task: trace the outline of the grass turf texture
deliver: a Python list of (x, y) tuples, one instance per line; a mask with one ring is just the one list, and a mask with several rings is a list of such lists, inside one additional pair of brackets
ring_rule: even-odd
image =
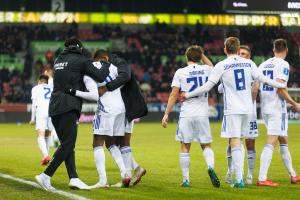
[[(180, 147), (179, 143), (174, 140), (174, 135), (176, 128), (176, 124), (170, 124), (168, 129), (162, 129), (159, 123), (147, 124), (141, 123), (135, 125), (132, 141), (132, 147), (135, 159), (144, 167), (147, 169), (147, 174), (137, 186), (128, 189), (118, 188), (100, 189), (89, 191), (75, 191), (68, 188), (68, 180), (64, 164), (62, 165), (52, 179), (52, 183), (56, 188), (92, 199), (250, 199), (298, 199), (300, 195), (300, 185), (294, 185), (290, 184), (290, 179), (278, 153), (278, 145), (275, 149), (271, 166), (269, 170), (269, 178), (280, 183), (280, 187), (276, 188), (272, 188), (252, 186), (246, 186), (245, 190), (230, 188), (230, 185), (224, 183), (227, 166), (226, 154), (227, 140), (220, 138), (220, 123), (211, 123), (212, 130), (214, 141), (212, 146), (215, 153), (215, 169), (221, 181), (221, 188), (215, 188), (211, 185), (204, 160), (198, 143), (192, 143), (190, 176), (192, 188), (182, 188), (179, 186), (181, 182), (181, 172), (179, 164), (179, 154)], [(23, 124), (19, 126), (15, 124), (0, 124), (0, 172), (28, 180), (34, 181), (34, 176), (42, 172), (44, 168), (40, 164), (41, 155), (38, 149), (34, 127)], [(94, 184), (99, 180), (94, 163), (92, 145), (91, 124), (80, 124), (79, 127), (76, 151), (77, 170), (82, 180), (89, 184)], [(31, 186), (0, 178), (0, 200), (5, 199), (65, 199), (55, 194), (50, 194), (41, 190)], [(289, 146), (292, 156), (295, 170), (300, 172), (300, 166), (299, 147), (300, 142), (299, 131), (299, 125), (295, 124), (289, 124)], [(120, 177), (118, 169), (106, 150), (106, 160), (108, 179), (111, 184), (119, 181)], [(254, 177), (254, 183), (258, 175), (259, 163), (260, 155), (266, 139), (266, 132), (264, 125), (260, 125), (260, 136), (257, 142), (257, 159)]]

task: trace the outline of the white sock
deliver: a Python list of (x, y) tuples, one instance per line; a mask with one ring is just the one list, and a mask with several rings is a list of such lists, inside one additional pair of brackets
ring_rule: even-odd
[(296, 174), (295, 170), (294, 170), (292, 165), (292, 161), (289, 149), (288, 150), (288, 145), (286, 144), (281, 144), (280, 147), (280, 152), (282, 160), (287, 169), (290, 176), (296, 176)]
[(139, 166), (139, 165), (136, 161), (132, 155), (132, 167), (135, 171)]
[(235, 148), (231, 148), (232, 160), (232, 162), (233, 164), (236, 177), (236, 181), (239, 182), (241, 182), (243, 179), (243, 164), (244, 160), (243, 159), (241, 147), (233, 147)]
[(38, 145), (44, 157), (47, 156), (48, 156), (47, 145), (46, 146), (46, 141), (44, 136), (38, 136), (37, 141), (38, 141)]
[(243, 143), (242, 142), (244, 141), (241, 141), (240, 145), (241, 149), (242, 157), (243, 162), (242, 163), (242, 171), (244, 177), (244, 167), (245, 153), (245, 149)]
[(190, 160), (190, 154), (188, 153), (180, 153), (180, 164), (182, 172), (183, 182), (187, 180), (189, 181), (189, 176)]
[(253, 172), (255, 167), (256, 155), (256, 151), (254, 150), (249, 150), (247, 151), (248, 159), (248, 175), (253, 176)]
[(45, 140), (48, 153), (49, 151), (49, 150), (52, 145), (52, 141), (50, 140), (52, 140), (51, 136), (47, 136), (46, 138), (45, 136)]
[(127, 174), (131, 177), (132, 165), (132, 154), (130, 146), (125, 146), (120, 149), (121, 153), (125, 166)]
[(259, 177), (259, 181), (265, 181), (267, 178), (268, 169), (270, 165), (272, 158), (274, 148), (273, 145), (269, 144), (266, 144), (262, 152), (260, 159), (260, 164)]
[(203, 151), (203, 155), (205, 159), (206, 163), (209, 169), (210, 168), (214, 168), (214, 154), (213, 150), (209, 147), (205, 148)]
[(227, 172), (228, 174), (232, 174), (234, 170), (233, 171), (232, 157), (231, 152), (231, 148), (232, 147), (228, 146), (227, 151), (227, 160), (228, 168)]
[(51, 134), (52, 136), (53, 141), (59, 141), (59, 139), (55, 130), (52, 130)]
[(106, 170), (105, 163), (105, 155), (104, 150), (102, 146), (99, 146), (94, 148), (94, 158), (97, 170), (99, 177), (99, 182), (102, 184), (106, 184), (107, 182)]
[(116, 145), (113, 145), (109, 147), (109, 152), (110, 150), (111, 155), (118, 167), (120, 171), (121, 175), (121, 176), (123, 179), (126, 175), (126, 170), (125, 166), (121, 153), (119, 149)]

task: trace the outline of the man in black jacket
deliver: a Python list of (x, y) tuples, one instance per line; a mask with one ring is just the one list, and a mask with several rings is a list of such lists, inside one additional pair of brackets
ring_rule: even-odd
[[(129, 65), (125, 60), (113, 54), (109, 54), (104, 50), (99, 50), (95, 52), (94, 61), (104, 61), (108, 59), (110, 63), (114, 64), (118, 69), (118, 74), (117, 78), (106, 84), (106, 87), (99, 87), (99, 94), (102, 95), (107, 91), (112, 91), (122, 86), (121, 91), (122, 98), (124, 102), (126, 110), (127, 123), (126, 125), (125, 136), (120, 138), (116, 142), (115, 138), (108, 138), (105, 142), (108, 149), (109, 147), (117, 142), (120, 148), (126, 169), (127, 173), (131, 176), (132, 165), (135, 172), (133, 176), (130, 184), (133, 185), (137, 184), (141, 179), (142, 176), (145, 175), (146, 171), (145, 169), (139, 166), (139, 165), (132, 156), (130, 144), (131, 134), (133, 130), (133, 119), (139, 118), (148, 114), (147, 106), (143, 97), (141, 93), (134, 74)], [(120, 183), (117, 185), (121, 185)]]
[(109, 73), (109, 63), (102, 63), (102, 67), (100, 70), (94, 67), (91, 61), (82, 54), (82, 44), (77, 38), (70, 38), (65, 41), (65, 49), (57, 58), (54, 63), (54, 67), (55, 71), (54, 76), (54, 89), (51, 96), (49, 107), (49, 115), (50, 115), (61, 144), (55, 153), (52, 160), (46, 170), (41, 174), (35, 177), (40, 186), (47, 191), (56, 190), (51, 185), (50, 179), (64, 160), (70, 180), (69, 187), (76, 189), (89, 189), (89, 187), (80, 180), (76, 171), (75, 158), (75, 151), (74, 151), (77, 135), (77, 121), (79, 118), (81, 111), (82, 103), (82, 99), (74, 96), (76, 90), (84, 90), (83, 76), (86, 74), (94, 79), (98, 82), (103, 82)]

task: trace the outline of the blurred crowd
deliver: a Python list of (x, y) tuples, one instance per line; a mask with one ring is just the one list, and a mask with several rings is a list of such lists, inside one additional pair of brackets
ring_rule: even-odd
[[(228, 28), (212, 27), (203, 27), (199, 25), (192, 27), (181, 27), (162, 24), (134, 28), (130, 27), (108, 26), (96, 26), (89, 28), (79, 28), (77, 24), (71, 24), (56, 28), (49, 28), (45, 25), (33, 26), (6, 26), (0, 28), (0, 40), (2, 44), (0, 48), (0, 53), (14, 55), (19, 52), (25, 52), (24, 72), (7, 71), (3, 65), (0, 74), (0, 97), (1, 102), (21, 102), (26, 103), (30, 102), (30, 92), (32, 85), (28, 82), (34, 73), (41, 73), (47, 68), (52, 67), (54, 59), (58, 52), (45, 52), (45, 61), (33, 59), (33, 54), (29, 47), (31, 41), (38, 40), (48, 40), (61, 41), (71, 36), (75, 36), (84, 41), (102, 41), (115, 40), (120, 41), (125, 45), (116, 51), (122, 57), (128, 60), (135, 72), (141, 88), (147, 99), (147, 102), (166, 102), (170, 91), (170, 85), (174, 74), (177, 69), (185, 65), (185, 61), (183, 56), (186, 48), (192, 44), (197, 44), (203, 46), (208, 57), (215, 55), (223, 55), (223, 42), (225, 37), (232, 36), (236, 36), (240, 38), (242, 44), (250, 45), (253, 56), (263, 56), (267, 58), (272, 56), (272, 40), (281, 37), (287, 39), (289, 44), (289, 54), (287, 61), (291, 64), (290, 69), (290, 80), (288, 84), (291, 87), (300, 87), (300, 62), (299, 58), (300, 34), (280, 27), (232, 27)], [(214, 91), (211, 95), (211, 101), (218, 99), (218, 94)]]

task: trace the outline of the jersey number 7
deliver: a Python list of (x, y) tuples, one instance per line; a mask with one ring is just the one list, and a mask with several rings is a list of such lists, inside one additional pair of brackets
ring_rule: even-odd
[[(194, 77), (188, 78), (186, 79), (187, 83), (193, 83), (192, 87), (189, 89), (189, 93), (190, 92), (194, 91), (197, 87), (201, 87), (204, 83), (208, 81), (208, 77), (206, 76), (207, 77), (203, 77), (199, 76), (201, 77)], [(206, 92), (205, 97), (207, 97), (207, 93)], [(205, 79), (205, 82), (203, 82), (203, 79)]]

